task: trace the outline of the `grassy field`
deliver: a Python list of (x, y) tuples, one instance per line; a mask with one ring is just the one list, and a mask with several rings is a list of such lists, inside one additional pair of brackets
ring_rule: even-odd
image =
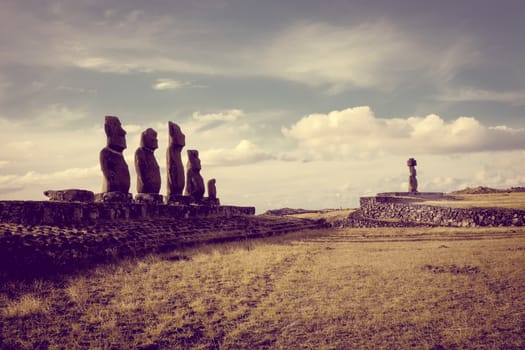
[(336, 209), (332, 210), (322, 210), (314, 212), (295, 214), (287, 215), (290, 216), (314, 220), (323, 219), (330, 223), (340, 220), (344, 220), (351, 212), (355, 211), (355, 209)]
[(487, 207), (508, 208), (525, 210), (525, 192), (510, 192), (508, 193), (499, 193), (477, 194), (472, 194), (450, 195), (454, 200), (440, 201), (427, 201), (423, 204), (460, 208), (483, 207)]
[(293, 349), (406, 348), (429, 349), (524, 349), (525, 342), (525, 228), (461, 229), (439, 228), (408, 229), (352, 229), (305, 231), (281, 237), (199, 247), (103, 266), (77, 275), (48, 280), (22, 281), (5, 281), (0, 284), (0, 348), (27, 349), (218, 349), (273, 348)]

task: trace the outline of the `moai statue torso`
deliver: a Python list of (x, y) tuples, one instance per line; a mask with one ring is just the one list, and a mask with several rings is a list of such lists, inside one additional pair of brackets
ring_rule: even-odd
[(158, 194), (161, 186), (161, 179), (159, 166), (154, 156), (154, 152), (158, 147), (157, 133), (153, 129), (149, 128), (142, 133), (140, 146), (135, 153), (135, 165), (137, 176), (137, 193), (145, 193)]
[(118, 117), (110, 116), (105, 116), (105, 132), (107, 136), (107, 145), (100, 153), (100, 163), (102, 172), (104, 177), (103, 181), (102, 192), (117, 192), (128, 193), (130, 186), (130, 175), (127, 163), (126, 162), (122, 153), (126, 146), (125, 131), (122, 127)]
[(182, 195), (185, 184), (185, 180), (184, 167), (182, 162), (181, 153), (182, 150), (185, 145), (185, 136), (178, 125), (172, 122), (168, 122), (169, 130), (169, 145), (167, 151), (167, 196), (168, 198), (173, 195)]
[(411, 193), (416, 193), (417, 191), (418, 184), (416, 176), (416, 171), (415, 167), (417, 164), (416, 160), (413, 158), (411, 158), (407, 160), (407, 166), (408, 164), (410, 174), (409, 179), (409, 186), (408, 191)]
[(185, 195), (191, 196), (195, 200), (199, 201), (203, 198), (205, 190), (204, 182), (203, 178), (200, 173), (201, 167), (198, 151), (196, 150), (188, 150), (187, 153), (188, 155), (187, 170)]
[(216, 183), (216, 179), (210, 179), (207, 183), (208, 194), (208, 198), (211, 199), (215, 199), (217, 198)]

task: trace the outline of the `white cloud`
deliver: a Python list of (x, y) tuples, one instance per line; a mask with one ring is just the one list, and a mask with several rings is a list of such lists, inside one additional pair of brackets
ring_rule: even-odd
[[(179, 45), (164, 49), (162, 54), (150, 46), (176, 27), (173, 21), (158, 19), (156, 30), (138, 30), (133, 41), (122, 43), (120, 37), (106, 36), (102, 41), (84, 40), (89, 44), (81, 49), (66, 47), (61, 60), (78, 67), (102, 72), (119, 74), (165, 72), (239, 76), (266, 76), (295, 81), (314, 86), (325, 86), (328, 93), (338, 93), (349, 85), (364, 87), (393, 88), (407, 73), (419, 71), (447, 74), (456, 68), (455, 64), (463, 64), (459, 57), (464, 45), (454, 45), (453, 50), (460, 53), (449, 55), (445, 68), (440, 60), (449, 49), (441, 47), (436, 48), (419, 41), (415, 37), (403, 32), (393, 24), (383, 20), (352, 26), (335, 26), (324, 23), (294, 23), (253, 46), (234, 47), (221, 53), (220, 58), (212, 51), (213, 45), (203, 45), (190, 51), (184, 48), (185, 41), (191, 39), (182, 37), (177, 40)], [(108, 46), (116, 48), (110, 52), (103, 48)], [(218, 39), (211, 36), (206, 39), (214, 42)], [(156, 83), (161, 89), (165, 84)], [(214, 56), (214, 61), (206, 58)], [(121, 26), (129, 26), (127, 22)]]
[(145, 129), (142, 125), (136, 124), (122, 124), (122, 128), (129, 134), (134, 134), (139, 133), (145, 130), (146, 128)]
[(509, 103), (517, 105), (521, 105), (525, 104), (525, 90), (509, 91), (498, 91), (473, 88), (461, 88), (457, 89), (447, 89), (437, 98), (443, 101), (452, 102), (477, 101), (488, 101), (505, 103)]
[(95, 89), (90, 89), (81, 87), (65, 85), (60, 85), (55, 89), (58, 91), (62, 91), (79, 94), (97, 94), (97, 90)]
[(30, 171), (25, 174), (16, 180), (17, 183), (26, 185), (31, 183), (40, 182), (49, 182), (69, 180), (76, 179), (80, 179), (92, 176), (101, 174), (100, 166), (96, 165), (88, 168), (71, 168), (50, 173), (42, 173), (34, 171)]
[(67, 167), (83, 167), (98, 160), (98, 152), (105, 146), (106, 138), (101, 126), (86, 127), (69, 129), (60, 127), (70, 123), (74, 123), (77, 117), (76, 113), (53, 114), (49, 115), (49, 110), (43, 110), (32, 120), (20, 120), (15, 122), (0, 118), (0, 128), (10, 132), (5, 132), (3, 137), (4, 147), (0, 148), (0, 159), (3, 163), (3, 173), (21, 174), (31, 170), (42, 173), (53, 172), (64, 167), (65, 162)]
[(77, 122), (85, 118), (86, 114), (85, 110), (76, 109), (72, 109), (67, 106), (59, 104), (51, 104), (39, 112), (37, 118), (38, 122), (37, 123), (41, 125), (55, 128), (64, 126), (68, 124)]
[(202, 152), (201, 158), (204, 164), (212, 166), (225, 166), (240, 165), (259, 162), (265, 160), (274, 159), (275, 156), (259, 147), (248, 140), (241, 140), (234, 148), (228, 149), (224, 148), (212, 149)]
[(193, 119), (203, 122), (226, 121), (235, 121), (244, 116), (244, 112), (239, 109), (232, 109), (223, 111), (216, 113), (212, 113), (202, 114), (197, 111), (192, 114)]
[(66, 59), (67, 63), (82, 68), (105, 73), (125, 74), (136, 73), (149, 73), (167, 71), (167, 72), (188, 73), (205, 74), (212, 75), (216, 73), (216, 69), (204, 62), (202, 64), (173, 59), (165, 57), (150, 57), (144, 58), (142, 54), (137, 54), (137, 56), (120, 57), (120, 55), (101, 57), (85, 57), (78, 55), (71, 59)]
[(26, 140), (22, 141), (15, 141), (7, 143), (6, 146), (7, 149), (16, 152), (24, 152), (28, 151), (32, 149), (36, 146), (34, 142), (29, 140)]
[(437, 84), (452, 79), (460, 68), (479, 61), (472, 41), (466, 37), (459, 37), (443, 42), (423, 40), (416, 33), (404, 31), (399, 25), (385, 19), (363, 22), (362, 24), (338, 26), (321, 22), (295, 22), (260, 47), (267, 48), (253, 51), (245, 50), (245, 56), (252, 60), (261, 74), (294, 81), (313, 86), (325, 87), (327, 93), (336, 94), (350, 86), (391, 90), (412, 78), (417, 74), (419, 78)]
[[(431, 181), (426, 180), (422, 183), (422, 187), (426, 191), (449, 192), (467, 187), (467, 183), (465, 179), (455, 178), (457, 177), (442, 175), (444, 176), (437, 176), (429, 180)], [(408, 183), (403, 186), (403, 190), (406, 190), (408, 187)]]
[(392, 64), (397, 64), (401, 51), (406, 56), (406, 52), (416, 52), (411, 49), (413, 44), (406, 40), (396, 28), (385, 22), (377, 22), (351, 27), (337, 26), (321, 23), (297, 23), (291, 26), (273, 40), (269, 50), (260, 52), (264, 68), (268, 74), (272, 74), (311, 85), (317, 85), (330, 84), (331, 89), (336, 92), (348, 83), (362, 87), (377, 86), (386, 82), (385, 74), (391, 75), (385, 68), (392, 65), (386, 65), (388, 60)]
[(314, 114), (306, 116), (290, 127), (281, 129), (285, 137), (296, 140), (307, 155), (315, 159), (348, 158), (356, 158), (360, 156), (372, 157), (384, 154), (403, 154), (407, 155), (426, 154), (443, 154), (500, 150), (513, 150), (525, 148), (525, 129), (514, 129), (506, 126), (488, 127), (482, 124), (476, 119), (472, 117), (460, 117), (454, 120), (446, 121), (437, 115), (431, 114), (424, 117), (392, 118), (377, 118), (369, 107), (363, 106), (337, 111), (333, 111), (327, 114)]
[[(4, 195), (9, 193), (14, 194), (22, 192), (27, 196), (24, 199), (41, 197), (43, 191), (49, 189), (81, 188), (95, 190), (93, 184), (94, 180), (99, 183), (96, 179), (101, 177), (100, 165), (96, 165), (88, 168), (71, 168), (53, 172), (40, 172), (31, 170), (21, 175), (6, 175), (0, 176), (0, 194)], [(17, 197), (20, 198), (20, 193)]]
[[(313, 86), (323, 87), (328, 93), (337, 93), (350, 86), (390, 89), (418, 73), (420, 77), (449, 80), (455, 75), (459, 68), (479, 60), (471, 40), (461, 37), (448, 40), (430, 42), (386, 19), (363, 19), (362, 23), (342, 25), (338, 26), (323, 22), (292, 21), (288, 26), (259, 35), (248, 33), (254, 37), (250, 44), (224, 34), (221, 28), (208, 27), (206, 23), (194, 24), (176, 13), (155, 15), (137, 10), (107, 9), (94, 20), (71, 4), (59, 15), (63, 18), (75, 18), (70, 21), (47, 21), (27, 11), (11, 11), (2, 16), (5, 32), (14, 31), (19, 23), (32, 23), (26, 34), (17, 31), (18, 39), (5, 42), (3, 61), (58, 67), (71, 66), (100, 72), (120, 74), (161, 72), (235, 76), (259, 76), (290, 80)], [(197, 38), (200, 45), (194, 45)], [(34, 55), (35, 50), (42, 54)]]
[(156, 80), (156, 83), (151, 87), (155, 90), (161, 91), (164, 90), (174, 90), (189, 85), (189, 83), (167, 78), (160, 78)]

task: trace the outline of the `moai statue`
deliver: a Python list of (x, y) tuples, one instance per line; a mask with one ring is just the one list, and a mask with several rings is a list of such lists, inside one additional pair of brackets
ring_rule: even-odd
[(149, 127), (141, 135), (140, 147), (135, 151), (135, 165), (137, 176), (137, 194), (135, 199), (137, 202), (162, 203), (162, 197), (159, 193), (161, 185), (161, 179), (159, 166), (154, 156), (154, 152), (158, 147), (157, 132)]
[(408, 191), (411, 193), (417, 193), (418, 182), (417, 182), (415, 165), (416, 167), (417, 163), (414, 158), (411, 158), (407, 160), (407, 166), (408, 164), (410, 174), (409, 179), (409, 186)]
[(216, 183), (216, 179), (210, 179), (207, 183), (207, 189), (208, 197), (204, 197), (204, 203), (211, 206), (216, 206), (220, 205), (220, 201), (217, 197)]
[(168, 124), (169, 130), (169, 144), (166, 155), (167, 163), (167, 202), (176, 202), (181, 198), (185, 184), (185, 180), (184, 167), (182, 161), (181, 154), (182, 150), (185, 145), (185, 136), (178, 125), (170, 121)]
[(185, 195), (191, 196), (194, 201), (198, 202), (202, 201), (204, 195), (205, 189), (204, 182), (203, 178), (200, 173), (201, 168), (201, 164), (197, 150), (188, 150), (187, 153), (188, 157), (186, 179), (186, 184)]
[(208, 198), (211, 199), (217, 199), (216, 183), (216, 179), (211, 179), (207, 182)]
[(131, 194), (129, 194), (130, 182), (130, 173), (126, 162), (122, 153), (127, 146), (125, 137), (126, 133), (122, 127), (118, 117), (112, 116), (106, 116), (104, 126), (107, 137), (107, 146), (100, 151), (100, 162), (101, 168), (104, 178), (103, 180), (102, 193), (96, 196), (96, 200), (101, 201), (131, 201)]

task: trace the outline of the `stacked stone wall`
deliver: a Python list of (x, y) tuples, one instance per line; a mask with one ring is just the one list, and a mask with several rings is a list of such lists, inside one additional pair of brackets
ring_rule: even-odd
[(58, 225), (82, 223), (86, 224), (109, 220), (146, 220), (160, 218), (220, 217), (231, 217), (241, 215), (255, 215), (255, 207), (221, 206), (193, 205), (171, 205), (143, 203), (139, 204), (123, 203), (95, 203), (40, 201), (0, 201), (0, 222), (24, 224), (29, 225)]
[(388, 226), (388, 222), (396, 221), (407, 225), (412, 224), (438, 226), (471, 227), (494, 226), (525, 226), (525, 210), (501, 208), (455, 208), (434, 206), (416, 203), (407, 198), (385, 197), (361, 197), (360, 202), (359, 216), (374, 220), (375, 226), (378, 222), (385, 222), (384, 226)]

